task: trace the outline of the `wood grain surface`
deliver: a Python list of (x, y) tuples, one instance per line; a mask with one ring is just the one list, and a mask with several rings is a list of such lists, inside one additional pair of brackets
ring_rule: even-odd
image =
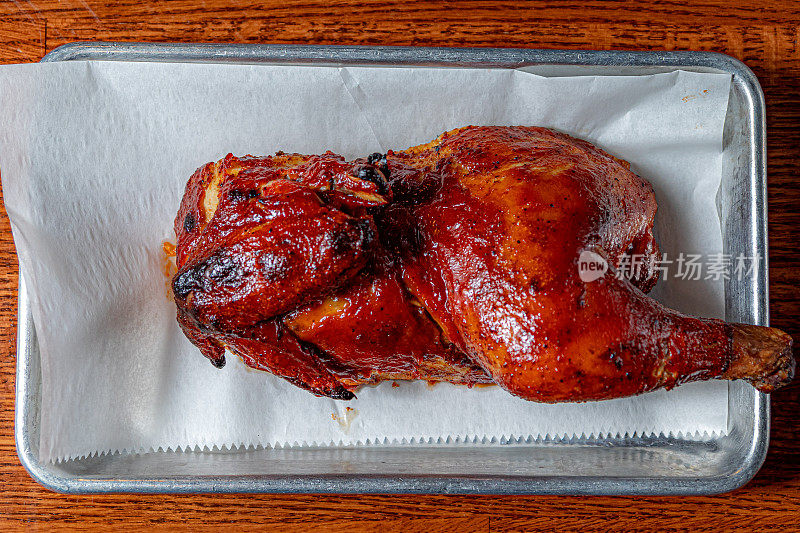
[[(770, 284), (772, 323), (800, 339), (800, 273), (796, 247), (800, 239), (800, 2), (793, 0), (602, 1), (592, 0), (559, 2), (347, 1), (177, 1), (0, 0), (0, 63), (32, 62), (59, 45), (76, 40), (92, 40), (393, 45), (670, 50), (706, 50), (727, 53), (749, 64), (762, 82), (767, 101), (770, 250)], [(749, 485), (728, 495), (705, 497), (555, 497), (259, 495), (144, 495), (64, 496), (43, 489), (30, 478), (17, 459), (13, 435), (17, 267), (7, 216), (0, 210), (0, 519), (0, 530), (70, 528), (161, 529), (238, 526), (243, 529), (382, 531), (492, 531), (648, 529), (680, 530), (761, 529), (798, 530), (800, 517), (800, 385), (793, 385), (773, 395), (772, 439), (766, 465)]]

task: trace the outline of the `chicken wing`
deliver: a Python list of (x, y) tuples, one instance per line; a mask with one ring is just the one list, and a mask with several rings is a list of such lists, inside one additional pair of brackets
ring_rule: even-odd
[(371, 210), (387, 205), (392, 196), (381, 171), (366, 160), (348, 163), (336, 155), (308, 156), (281, 153), (272, 158), (232, 157), (202, 167), (190, 179), (174, 228), (178, 238), (176, 257), (178, 271), (171, 284), (178, 309), (178, 321), (188, 338), (218, 367), (225, 363), (225, 348), (241, 357), (249, 366), (271, 372), (318, 395), (349, 400), (358, 386), (388, 379), (420, 379), (470, 384), (492, 382), (485, 371), (446, 341), (423, 307), (409, 295), (400, 278), (397, 264), (383, 249)]

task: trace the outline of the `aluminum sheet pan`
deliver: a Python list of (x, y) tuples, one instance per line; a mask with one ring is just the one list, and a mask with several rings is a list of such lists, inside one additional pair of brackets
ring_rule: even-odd
[[(162, 452), (132, 455), (109, 455), (53, 464), (41, 462), (38, 452), (41, 373), (38, 346), (24, 279), (20, 276), (19, 290), (15, 432), (18, 455), (34, 479), (50, 489), (67, 493), (141, 492), (161, 493), (240, 492), (565, 494), (706, 494), (730, 491), (750, 481), (766, 457), (769, 429), (769, 397), (742, 382), (729, 383), (729, 435), (702, 442), (661, 437), (643, 438), (544, 440), (512, 444), (268, 449), (221, 452)], [(90, 60), (350, 65), (393, 65), (433, 67), (522, 68), (546, 76), (575, 75), (636, 75), (677, 70), (731, 73), (733, 80), (724, 134), (725, 154), (722, 183), (717, 200), (722, 221), (724, 253), (767, 256), (764, 98), (756, 77), (744, 64), (726, 55), (702, 52), (647, 52), (379, 47), (114, 43), (72, 43), (53, 50), (42, 61)], [(726, 319), (768, 325), (767, 269), (761, 269), (753, 279), (726, 281)]]

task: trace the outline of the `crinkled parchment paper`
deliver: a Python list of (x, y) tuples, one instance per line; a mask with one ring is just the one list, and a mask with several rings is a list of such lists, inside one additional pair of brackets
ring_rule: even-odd
[[(174, 238), (170, 229), (187, 179), (198, 166), (228, 154), (269, 154), (278, 150), (307, 153), (331, 150), (350, 158), (425, 142), (451, 128), (467, 125), (538, 125), (556, 128), (590, 141), (631, 162), (633, 169), (653, 183), (660, 204), (656, 230), (665, 253), (720, 253), (722, 242), (714, 200), (721, 176), (722, 132), (730, 85), (729, 75), (680, 72), (634, 77), (578, 77), (544, 78), (522, 71), (481, 69), (385, 68), (90, 62), (0, 66), (0, 165), (5, 202), (28, 289), (41, 351), (42, 379), (40, 454), (47, 461), (115, 451), (142, 452), (160, 448), (254, 445), (384, 443), (396, 441), (578, 435), (669, 433), (699, 436), (727, 431), (727, 385), (723, 382), (696, 384), (628, 399), (582, 404), (541, 405), (517, 399), (496, 387), (469, 389), (448, 384), (404, 383), (394, 389), (390, 383), (360, 391), (358, 400), (346, 403), (315, 397), (271, 375), (249, 370), (233, 356), (225, 368), (217, 371), (181, 334), (174, 319), (174, 305), (166, 296), (161, 241)], [(654, 293), (669, 306), (705, 316), (723, 316), (722, 281), (687, 281), (669, 278)]]

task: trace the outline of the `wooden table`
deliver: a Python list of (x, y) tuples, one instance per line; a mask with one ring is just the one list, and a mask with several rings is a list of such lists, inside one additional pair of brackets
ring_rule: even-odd
[[(233, 7), (219, 0), (158, 2), (124, 0), (118, 4), (93, 0), (0, 0), (0, 63), (33, 62), (61, 44), (78, 40), (164, 41), (562, 48), (652, 50), (707, 50), (727, 53), (747, 63), (763, 84), (767, 103), (770, 248), (770, 285), (772, 324), (800, 338), (800, 273), (795, 247), (800, 241), (800, 19), (800, 1), (778, 0), (763, 3), (749, 0), (640, 1), (524, 2), (427, 2), (297, 1), (233, 2)], [(226, 496), (118, 495), (81, 497), (60, 495), (43, 489), (30, 478), (17, 459), (13, 437), (17, 264), (7, 216), (0, 210), (0, 480), (0, 529), (65, 526), (127, 527), (190, 525), (289, 526), (304, 530), (338, 529), (387, 531), (582, 529), (635, 528), (639, 529), (800, 528), (800, 423), (792, 420), (800, 410), (800, 386), (795, 385), (774, 394), (772, 439), (766, 464), (752, 483), (728, 495), (690, 498), (640, 497), (329, 496), (230, 495)]]

